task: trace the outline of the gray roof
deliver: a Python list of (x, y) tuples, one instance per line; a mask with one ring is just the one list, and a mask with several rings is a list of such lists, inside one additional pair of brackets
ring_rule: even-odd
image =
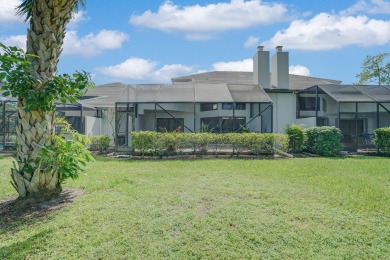
[[(319, 93), (324, 93), (328, 95), (336, 101), (339, 102), (390, 102), (390, 86), (376, 85), (337, 85), (331, 84), (329, 85), (318, 85), (321, 91), (323, 91)], [(307, 89), (300, 92), (301, 93), (309, 92), (314, 94), (314, 88), (318, 86), (313, 86), (313, 87)]]
[[(190, 75), (182, 77), (173, 78), (172, 81), (175, 84), (185, 82), (204, 82), (213, 83), (244, 84), (253, 84), (253, 72), (222, 71), (214, 71), (210, 72), (207, 72)], [(336, 84), (340, 84), (342, 81), (337, 80), (321, 78), (290, 74), (289, 77), (290, 90), (301, 90), (315, 85)]]
[(128, 85), (126, 90), (122, 93), (117, 101), (120, 102), (132, 102), (141, 103), (158, 102), (162, 103), (177, 102), (255, 102), (271, 103), (272, 101), (262, 88), (256, 85), (241, 84), (211, 83), (181, 83), (179, 84), (152, 84)]
[(84, 106), (95, 107), (114, 107), (115, 103), (128, 86), (121, 83), (112, 83), (110, 84), (106, 84), (97, 86), (93, 89), (89, 89), (82, 99), (78, 102)]

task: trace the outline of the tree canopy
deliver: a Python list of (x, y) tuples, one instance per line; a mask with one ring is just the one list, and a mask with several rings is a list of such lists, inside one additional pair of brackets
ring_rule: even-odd
[(363, 62), (362, 69), (361, 73), (357, 74), (358, 84), (363, 84), (372, 83), (380, 85), (390, 85), (390, 63), (388, 59), (390, 55), (389, 53), (380, 53), (375, 55), (368, 55)]

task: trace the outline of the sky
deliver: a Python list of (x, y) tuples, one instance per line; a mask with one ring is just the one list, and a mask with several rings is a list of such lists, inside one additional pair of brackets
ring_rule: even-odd
[[(333, 0), (301, 1), (283, 0), (279, 1), (241, 0), (186, 0), (165, 0), (142, 1), (130, 0), (100, 1), (86, 0), (86, 8), (76, 13), (68, 26), (58, 70), (60, 74), (84, 70), (91, 73), (94, 81), (97, 85), (115, 82), (130, 83), (170, 83), (170, 78), (208, 71), (252, 71), (252, 58), (258, 45), (262, 45), (273, 54), (276, 46), (281, 45), (284, 51), (288, 51), (290, 59), (290, 73), (318, 77), (340, 80), (345, 84), (357, 82), (356, 77), (366, 56), (390, 51), (390, 1), (382, 0)], [(15, 15), (15, 8), (22, 0), (0, 0), (0, 42), (9, 45), (15, 45), (25, 49), (26, 33), (28, 27), (23, 18)]]

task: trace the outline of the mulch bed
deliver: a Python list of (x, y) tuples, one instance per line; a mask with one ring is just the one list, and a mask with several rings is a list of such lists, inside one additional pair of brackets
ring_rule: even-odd
[(14, 196), (5, 199), (0, 201), (0, 229), (4, 229), (7, 230), (12, 227), (15, 222), (25, 221), (27, 222), (33, 219), (43, 217), (49, 213), (63, 208), (72, 203), (79, 197), (83, 195), (84, 193), (82, 189), (69, 188), (65, 188), (58, 196), (49, 200), (41, 200), (21, 199)]

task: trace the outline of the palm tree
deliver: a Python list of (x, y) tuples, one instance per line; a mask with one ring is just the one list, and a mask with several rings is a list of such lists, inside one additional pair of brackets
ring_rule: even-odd
[[(30, 110), (26, 109), (26, 99), (19, 97), (18, 100), (17, 110), (18, 122), (16, 130), (17, 134), (17, 162), (12, 170), (13, 185), (17, 190), (20, 197), (45, 198), (50, 198), (57, 195), (61, 192), (60, 172), (48, 170), (45, 165), (41, 165), (39, 155), (39, 150), (43, 147), (51, 145), (52, 141), (51, 137), (54, 131), (54, 112), (41, 109)], [(78, 9), (80, 5), (84, 5), (84, 1), (80, 0), (25, 0), (21, 5), (17, 7), (18, 15), (26, 15), (26, 22), (29, 22), (29, 27), (27, 35), (27, 53), (31, 62), (31, 76), (37, 80), (35, 86), (25, 86), (27, 87), (42, 90), (48, 83), (52, 81), (57, 72), (57, 66), (62, 49), (63, 42), (65, 35), (66, 26), (72, 17), (72, 13)]]

